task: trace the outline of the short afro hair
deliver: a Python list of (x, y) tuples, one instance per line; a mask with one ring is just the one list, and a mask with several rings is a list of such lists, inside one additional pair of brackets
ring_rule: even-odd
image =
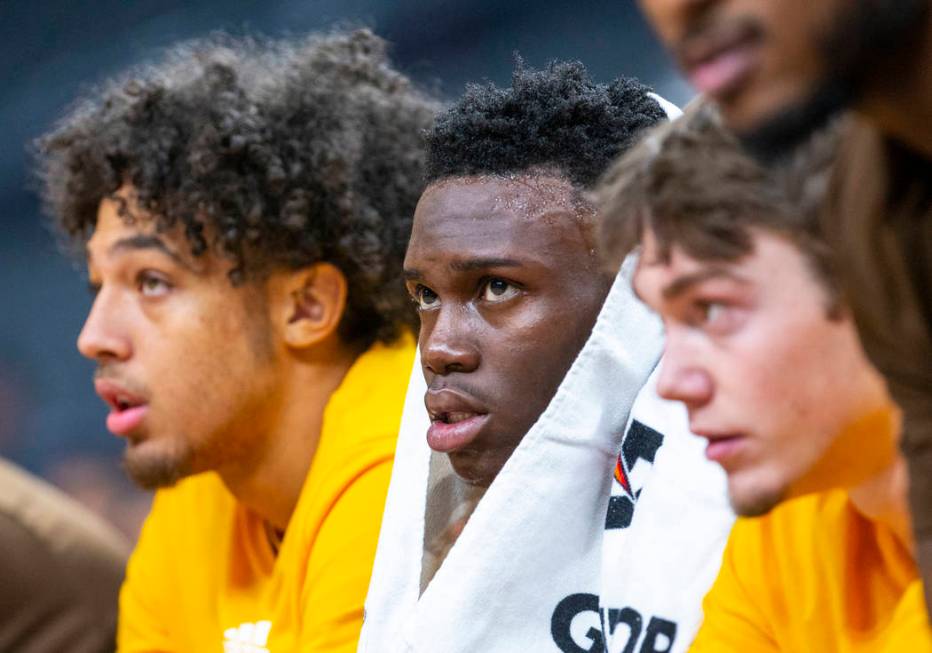
[(553, 62), (546, 69), (538, 71), (526, 67), (517, 57), (511, 87), (502, 89), (492, 84), (469, 84), (463, 97), (438, 117), (427, 138), (428, 159), (426, 179), (430, 182), (449, 177), (488, 174), (514, 174), (537, 168), (554, 169), (579, 188), (591, 189), (614, 160), (632, 145), (641, 131), (665, 119), (666, 113), (647, 87), (632, 79), (621, 77), (608, 84), (594, 83), (581, 62)]
[[(415, 320), (399, 278), (414, 208), (424, 184), (423, 135), (440, 106), (389, 64), (385, 42), (366, 29), (313, 35), (301, 39), (265, 40), (218, 35), (172, 47), (161, 62), (132, 70), (88, 94), (52, 131), (37, 142), (37, 165), (45, 207), (70, 245), (82, 246), (94, 230), (99, 203), (129, 183), (140, 208), (153, 216), (160, 231), (181, 225), (195, 257), (211, 249), (232, 260), (231, 281), (235, 284), (273, 269), (294, 269), (325, 260), (339, 267), (349, 281), (348, 305), (339, 329), (344, 341), (359, 345), (393, 341)], [(123, 218), (133, 219), (124, 205)]]

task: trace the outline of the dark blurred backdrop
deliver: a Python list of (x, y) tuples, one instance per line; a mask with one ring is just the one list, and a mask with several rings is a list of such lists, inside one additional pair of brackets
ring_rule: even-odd
[(54, 122), (82, 88), (150, 56), (167, 44), (218, 30), (269, 35), (297, 34), (342, 23), (369, 26), (393, 43), (393, 58), (411, 77), (451, 98), (459, 94), (466, 82), (487, 79), (507, 84), (514, 50), (537, 68), (554, 58), (582, 60), (600, 82), (621, 73), (636, 76), (678, 104), (688, 99), (689, 90), (676, 75), (630, 0), (506, 2), (499, 0), (102, 0), (87, 3), (64, 0), (0, 0), (0, 290), (0, 454), (54, 481), (134, 536), (149, 499), (124, 479), (118, 465), (120, 442), (104, 430), (105, 409), (91, 388), (92, 365), (78, 355), (74, 343), (91, 300), (77, 264), (60, 255), (41, 215), (30, 179), (28, 145)]

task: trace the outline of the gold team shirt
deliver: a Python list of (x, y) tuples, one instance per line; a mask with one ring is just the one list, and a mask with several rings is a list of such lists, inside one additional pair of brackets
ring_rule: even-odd
[(128, 567), (120, 598), (118, 649), (121, 653), (163, 652), (178, 653), (349, 653), (355, 651), (363, 616), (363, 605), (371, 572), (403, 404), (414, 353), (412, 339), (391, 346), (375, 345), (355, 362), (325, 408), (319, 445), (277, 556), (272, 548), (264, 520), (237, 502), (215, 473), (197, 475), (158, 492)]
[(821, 653), (926, 653), (932, 651), (932, 643), (918, 571), (913, 558), (893, 532), (859, 513), (844, 491), (834, 491), (800, 498), (779, 506), (764, 518), (738, 518), (727, 545), (720, 574), (704, 602), (704, 622), (690, 650), (694, 653), (816, 652)]

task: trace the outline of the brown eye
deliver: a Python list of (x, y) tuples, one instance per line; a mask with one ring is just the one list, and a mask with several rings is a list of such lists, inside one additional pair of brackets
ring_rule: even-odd
[(439, 296), (428, 287), (418, 284), (415, 289), (413, 294), (419, 310), (427, 310), (435, 308), (439, 305)]
[(484, 286), (481, 296), (482, 300), (491, 303), (496, 303), (506, 301), (517, 295), (519, 291), (514, 285), (502, 279), (494, 278), (487, 281)]
[(169, 282), (160, 276), (149, 271), (142, 271), (137, 278), (137, 286), (140, 293), (145, 297), (153, 298), (166, 295), (172, 288)]

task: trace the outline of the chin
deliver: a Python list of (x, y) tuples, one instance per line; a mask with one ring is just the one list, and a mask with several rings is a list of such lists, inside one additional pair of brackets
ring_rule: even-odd
[(154, 490), (173, 486), (183, 478), (192, 474), (191, 458), (186, 448), (174, 446), (171, 442), (166, 443), (152, 440), (147, 440), (128, 445), (123, 455), (123, 467), (129, 477), (140, 487), (147, 490)]
[(765, 107), (751, 115), (731, 118), (726, 106), (723, 110), (727, 123), (731, 126), (742, 145), (754, 158), (766, 164), (771, 164), (790, 155), (817, 131), (825, 127), (844, 111), (854, 97), (852, 86), (842, 79), (824, 80), (807, 91), (803, 91), (796, 97), (786, 98), (781, 102)]
[(448, 454), (452, 468), (460, 479), (471, 485), (487, 488), (492, 484), (502, 466), (489, 465), (480, 453), (462, 451)]
[(769, 487), (765, 485), (747, 486), (743, 483), (729, 479), (729, 498), (732, 509), (741, 517), (757, 517), (767, 514), (784, 500), (787, 494), (787, 488), (780, 486)]

